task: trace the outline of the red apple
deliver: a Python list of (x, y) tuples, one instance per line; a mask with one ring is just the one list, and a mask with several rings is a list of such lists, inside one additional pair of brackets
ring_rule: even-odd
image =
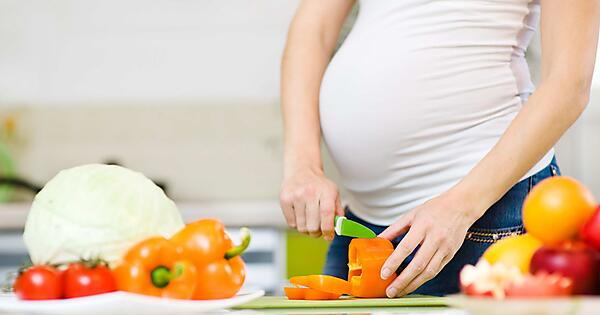
[(600, 250), (600, 205), (596, 210), (592, 217), (585, 223), (581, 230), (581, 238), (587, 243), (591, 246), (595, 248)]
[(530, 266), (530, 271), (534, 274), (541, 272), (546, 272), (552, 274), (559, 274), (565, 277), (571, 278), (573, 282), (573, 294), (595, 294), (598, 289), (598, 280), (600, 277), (600, 266), (598, 256), (598, 252), (592, 248), (582, 243), (567, 242), (556, 246), (546, 246), (542, 247), (535, 252), (532, 258)]

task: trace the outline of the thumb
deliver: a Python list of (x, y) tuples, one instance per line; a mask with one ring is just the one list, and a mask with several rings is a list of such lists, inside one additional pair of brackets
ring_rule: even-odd
[(394, 239), (407, 232), (410, 227), (411, 219), (409, 214), (404, 214), (395, 222), (377, 236), (383, 238), (390, 240), (390, 241)]

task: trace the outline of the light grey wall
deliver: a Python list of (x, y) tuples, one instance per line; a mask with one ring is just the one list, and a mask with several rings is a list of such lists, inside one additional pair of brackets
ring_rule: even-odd
[(280, 58), (289, 22), (299, 0), (74, 0), (0, 0), (0, 105), (24, 104), (34, 106), (59, 105), (69, 104), (76, 106), (153, 102), (170, 103), (186, 102), (198, 105), (220, 103), (272, 104), (277, 102)]
[[(0, 0), (0, 114), (0, 118), (15, 117), (18, 130), (10, 143), (22, 174), (42, 184), (62, 168), (113, 158), (152, 177), (167, 181), (175, 198), (180, 200), (233, 199), (273, 199), (277, 197), (281, 178), (282, 131), (278, 100), (278, 66), (286, 29), (298, 1), (260, 0), (250, 2), (241, 0), (124, 1), (60, 0)], [(600, 197), (600, 113), (600, 97), (596, 90), (586, 115), (557, 145), (559, 161), (565, 172), (583, 180)], [(328, 173), (337, 178), (334, 166), (326, 156), (325, 162)]]

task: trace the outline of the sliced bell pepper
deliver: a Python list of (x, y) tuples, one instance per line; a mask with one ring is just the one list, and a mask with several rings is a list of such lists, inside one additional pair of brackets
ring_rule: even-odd
[(348, 281), (335, 277), (327, 275), (310, 275), (308, 276), (298, 276), (290, 278), (289, 281), (292, 284), (298, 286), (304, 286), (316, 290), (324, 292), (337, 294), (339, 295), (346, 294), (350, 294), (350, 287)]
[(341, 294), (330, 293), (304, 287), (284, 287), (284, 292), (288, 299), (293, 300), (334, 300), (340, 298)]
[(384, 263), (394, 250), (392, 243), (388, 239), (378, 238), (366, 239), (358, 238), (351, 240), (349, 247), (348, 258), (349, 264), (348, 281), (351, 287), (351, 295), (358, 297), (366, 297), (370, 298), (379, 297), (386, 297), (386, 289), (396, 277), (395, 274), (383, 281), (380, 276), (381, 269)]
[(344, 294), (350, 294), (350, 288), (349, 283), (345, 280), (326, 275), (310, 275), (308, 276), (297, 276), (289, 279), (290, 283), (296, 286), (304, 286), (302, 287), (285, 287), (284, 291), (289, 300), (324, 300), (337, 299)]
[(191, 299), (195, 290), (198, 280), (196, 267), (189, 261), (184, 259), (173, 243), (163, 237), (154, 237), (145, 240), (135, 245), (127, 252), (122, 261), (114, 270), (118, 290), (153, 296), (181, 299)]
[(248, 246), (250, 241), (250, 234), (248, 228), (241, 228), (242, 241), (240, 245), (235, 246), (227, 234), (223, 225), (220, 221), (213, 219), (203, 219), (189, 224), (170, 239), (178, 246), (179, 251), (197, 267), (197, 285), (192, 298), (197, 300), (230, 298), (237, 294), (244, 282), (246, 274), (244, 262), (240, 256)]

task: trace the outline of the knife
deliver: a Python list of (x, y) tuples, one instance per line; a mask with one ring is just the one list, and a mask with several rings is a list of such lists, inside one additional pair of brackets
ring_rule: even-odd
[(358, 238), (374, 238), (377, 236), (372, 230), (365, 226), (357, 222), (350, 220), (343, 216), (335, 216), (334, 222), (335, 222), (334, 229), (336, 234), (342, 236), (346, 236)]

